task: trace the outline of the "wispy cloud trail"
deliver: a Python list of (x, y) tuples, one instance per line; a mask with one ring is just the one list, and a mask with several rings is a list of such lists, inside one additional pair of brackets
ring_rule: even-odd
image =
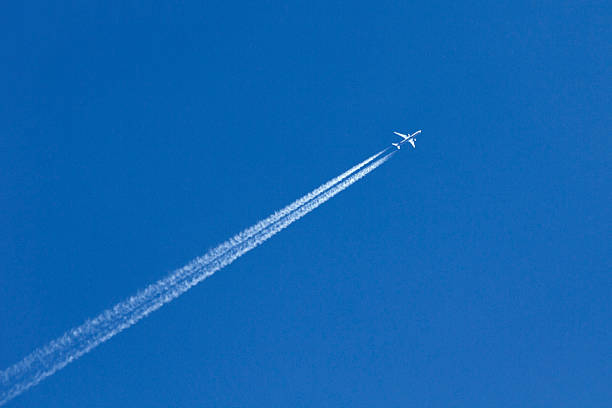
[(277, 211), (263, 220), (248, 228), (228, 240), (204, 256), (214, 257), (219, 256), (220, 253), (224, 252), (237, 243), (241, 242), (275, 222), (288, 214), (339, 182), (342, 181), (358, 170), (366, 166), (384, 153), (388, 151), (387, 148), (370, 157), (341, 174), (325, 183), (304, 196), (283, 208)]
[(131, 326), (152, 312), (184, 293), (192, 287), (254, 248), (336, 195), (387, 161), (395, 152), (380, 157), (387, 150), (383, 150), (321, 186), (251, 227), (236, 235), (212, 250), (131, 297), (67, 332), (59, 338), (36, 350), (19, 362), (0, 373), (0, 405), (2, 405), (118, 333)]

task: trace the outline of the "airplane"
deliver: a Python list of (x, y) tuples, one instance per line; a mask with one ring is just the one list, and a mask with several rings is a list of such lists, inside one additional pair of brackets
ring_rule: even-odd
[(396, 143), (392, 143), (392, 145), (396, 147), (398, 150), (402, 147), (400, 146), (407, 141), (411, 144), (414, 149), (415, 147), (416, 135), (422, 132), (419, 130), (414, 133), (408, 136), (401, 133), (397, 132), (394, 131), (393, 133), (403, 138), (402, 142)]

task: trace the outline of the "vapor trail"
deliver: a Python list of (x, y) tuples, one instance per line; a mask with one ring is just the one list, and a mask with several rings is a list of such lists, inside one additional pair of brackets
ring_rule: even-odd
[(373, 161), (388, 150), (387, 148), (370, 157), (341, 174), (325, 183), (304, 196), (283, 208), (277, 211), (263, 220), (239, 233), (206, 254), (203, 258), (211, 259), (218, 256), (236, 244), (251, 237), (251, 236), (272, 224), (331, 187), (349, 176)]
[(59, 338), (36, 350), (19, 362), (0, 373), (0, 406), (78, 358), (172, 300), (265, 241), (360, 179), (387, 161), (395, 153), (390, 153), (372, 162), (386, 151), (382, 151), (321, 186), (260, 222), (247, 229), (176, 271), (94, 318), (67, 332)]

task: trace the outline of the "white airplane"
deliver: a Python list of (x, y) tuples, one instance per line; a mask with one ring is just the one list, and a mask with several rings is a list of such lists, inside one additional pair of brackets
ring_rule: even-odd
[(407, 141), (411, 144), (414, 149), (415, 147), (416, 135), (422, 132), (419, 130), (414, 133), (410, 135), (405, 135), (394, 131), (393, 133), (403, 138), (402, 142), (396, 143), (392, 143), (392, 145), (399, 149), (401, 148), (401, 145)]

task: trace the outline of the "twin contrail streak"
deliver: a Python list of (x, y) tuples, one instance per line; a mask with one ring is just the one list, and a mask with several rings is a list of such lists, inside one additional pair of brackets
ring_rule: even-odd
[(228, 265), (244, 254), (260, 245), (271, 237), (336, 195), (387, 161), (394, 153), (385, 154), (386, 149), (355, 166), (263, 220), (236, 235), (212, 250), (162, 279), (140, 291), (135, 295), (107, 310), (33, 352), (18, 363), (0, 372), (0, 406), (112, 337), (185, 292), (220, 269)]

